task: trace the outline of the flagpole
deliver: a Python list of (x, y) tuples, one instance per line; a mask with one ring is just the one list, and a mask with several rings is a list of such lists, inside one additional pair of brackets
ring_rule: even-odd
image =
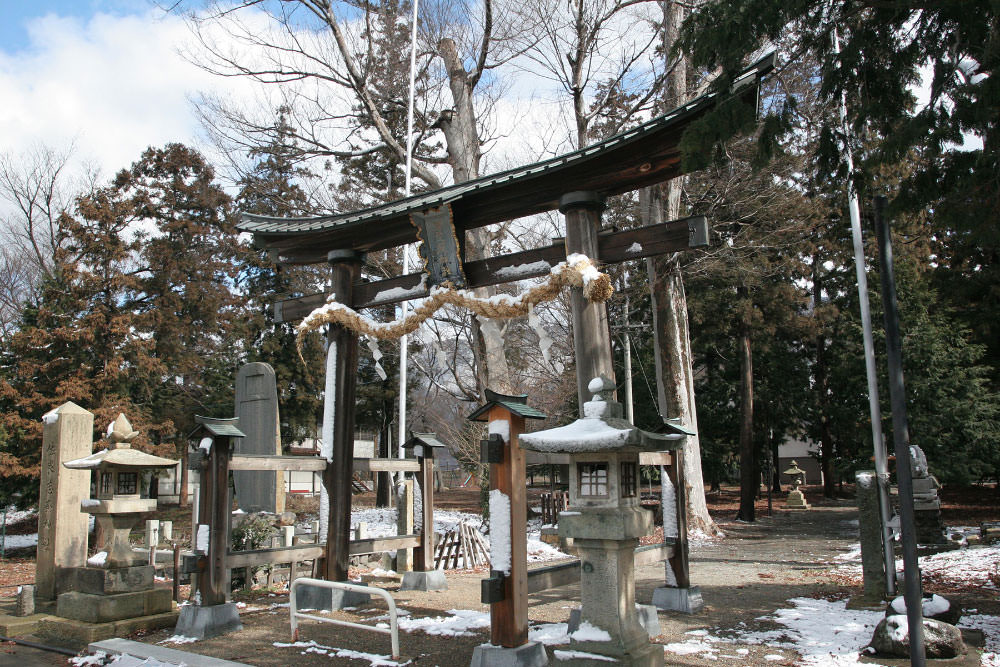
[[(411, 193), (415, 83), (416, 47), (418, 12), (419, 0), (413, 0), (413, 14), (412, 19), (407, 129), (405, 179), (404, 196), (408, 197)], [(405, 454), (402, 446), (406, 441), (407, 374), (407, 354), (408, 336), (404, 335), (400, 339), (399, 412), (397, 445), (399, 458), (403, 458)], [(402, 245), (402, 270), (403, 276), (409, 272), (409, 264), (408, 245)], [(408, 309), (408, 303), (404, 300), (401, 304), (401, 316), (405, 319)], [(403, 474), (400, 473), (400, 482)]]

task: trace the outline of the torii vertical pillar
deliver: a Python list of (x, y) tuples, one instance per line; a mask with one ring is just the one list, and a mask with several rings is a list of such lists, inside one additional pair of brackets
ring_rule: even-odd
[[(326, 378), (326, 392), (333, 392), (332, 458), (323, 473), (323, 483), (327, 490), (330, 510), (323, 578), (330, 581), (344, 581), (348, 579), (352, 481), (353, 469), (353, 443), (358, 352), (358, 334), (347, 328), (331, 323), (327, 333), (329, 345), (335, 355), (333, 367), (326, 370), (334, 376)], [(337, 302), (350, 305), (353, 285), (359, 273), (361, 254), (350, 250), (336, 250), (328, 254), (331, 271), (332, 291)]]
[[(603, 376), (613, 381), (615, 377), (611, 351), (611, 341), (606, 304), (589, 302), (585, 297), (582, 288), (572, 287), (571, 292), (571, 302), (573, 321), (573, 333), (577, 370), (578, 397), (580, 406), (590, 400), (591, 395), (586, 388), (592, 378)], [(601, 215), (606, 207), (604, 199), (596, 193), (588, 191), (578, 191), (565, 194), (560, 198), (559, 211), (564, 214), (566, 222), (565, 245), (567, 256), (576, 253), (583, 254), (596, 263), (599, 258), (597, 235), (601, 222)]]

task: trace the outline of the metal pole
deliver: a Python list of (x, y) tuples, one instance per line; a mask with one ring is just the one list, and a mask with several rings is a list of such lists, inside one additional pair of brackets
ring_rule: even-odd
[(922, 619), (922, 593), (915, 532), (915, 522), (909, 441), (899, 325), (889, 224), (884, 215), (887, 202), (885, 196), (876, 196), (875, 201), (875, 222), (879, 251), (889, 382), (900, 511), (900, 525), (904, 567), (904, 591), (907, 613), (911, 666), (922, 667), (926, 664)]
[[(849, 144), (850, 130), (847, 118), (846, 93), (842, 93), (840, 101), (840, 120), (845, 139), (845, 158), (848, 169), (847, 194), (861, 316), (872, 435), (873, 439), (874, 461), (877, 477), (886, 587), (886, 593), (889, 598), (896, 596), (895, 562), (891, 529), (889, 528), (890, 514), (890, 504), (888, 490), (888, 462), (884, 437), (882, 433), (878, 386), (869, 303), (859, 201), (852, 178), (854, 168), (853, 155)], [(834, 29), (832, 33), (834, 55), (839, 55), (840, 51), (838, 32)]]
[(631, 349), (629, 326), (629, 316), (630, 300), (626, 295), (625, 308), (625, 320), (624, 343), (623, 349), (624, 357), (625, 385), (625, 401), (626, 417), (629, 423), (634, 424), (634, 408), (632, 378)]
[[(409, 197), (411, 193), (415, 83), (416, 43), (419, 0), (414, 0), (412, 20), (407, 127), (406, 158), (404, 196)], [(406, 441), (406, 421), (408, 336), (404, 335), (400, 339), (399, 413), (397, 446), (399, 459), (406, 457), (402, 446)], [(402, 247), (402, 274), (407, 274), (409, 270), (408, 244)], [(400, 309), (401, 315), (405, 319), (408, 310), (406, 301), (402, 301)], [(405, 475), (400, 471), (396, 483), (401, 483)]]
[(2, 534), (0, 534), (0, 559), (4, 559), (5, 557), (6, 526), (7, 516), (7, 506), (5, 505), (3, 512), (3, 519)]

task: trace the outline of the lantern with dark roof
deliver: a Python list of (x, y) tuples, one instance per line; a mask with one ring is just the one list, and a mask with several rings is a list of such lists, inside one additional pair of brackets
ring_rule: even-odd
[(96, 475), (96, 499), (87, 499), (82, 502), (83, 511), (94, 515), (110, 539), (104, 566), (108, 568), (127, 567), (132, 565), (134, 560), (128, 537), (131, 528), (140, 518), (156, 509), (156, 499), (140, 498), (139, 478), (142, 473), (149, 470), (173, 468), (179, 461), (156, 456), (131, 448), (131, 443), (138, 435), (123, 413), (110, 425), (107, 435), (109, 444), (107, 448), (86, 457), (62, 463), (68, 469), (93, 470)]

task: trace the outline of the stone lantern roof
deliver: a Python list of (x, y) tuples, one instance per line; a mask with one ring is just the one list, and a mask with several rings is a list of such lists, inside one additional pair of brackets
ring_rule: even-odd
[(670, 443), (685, 436), (675, 433), (653, 433), (639, 429), (623, 418), (621, 404), (610, 400), (610, 395), (615, 389), (614, 384), (604, 378), (594, 378), (587, 387), (594, 395), (592, 400), (584, 403), (583, 410), (584, 416), (567, 425), (519, 436), (523, 449), (547, 453), (585, 453), (611, 451), (658, 451), (670, 448)]
[(171, 468), (177, 465), (179, 461), (156, 456), (131, 448), (131, 441), (138, 436), (138, 432), (132, 430), (131, 425), (124, 414), (120, 414), (116, 420), (110, 425), (107, 436), (110, 443), (107, 448), (94, 453), (89, 456), (62, 463), (67, 469), (131, 468), (140, 469), (160, 469)]

